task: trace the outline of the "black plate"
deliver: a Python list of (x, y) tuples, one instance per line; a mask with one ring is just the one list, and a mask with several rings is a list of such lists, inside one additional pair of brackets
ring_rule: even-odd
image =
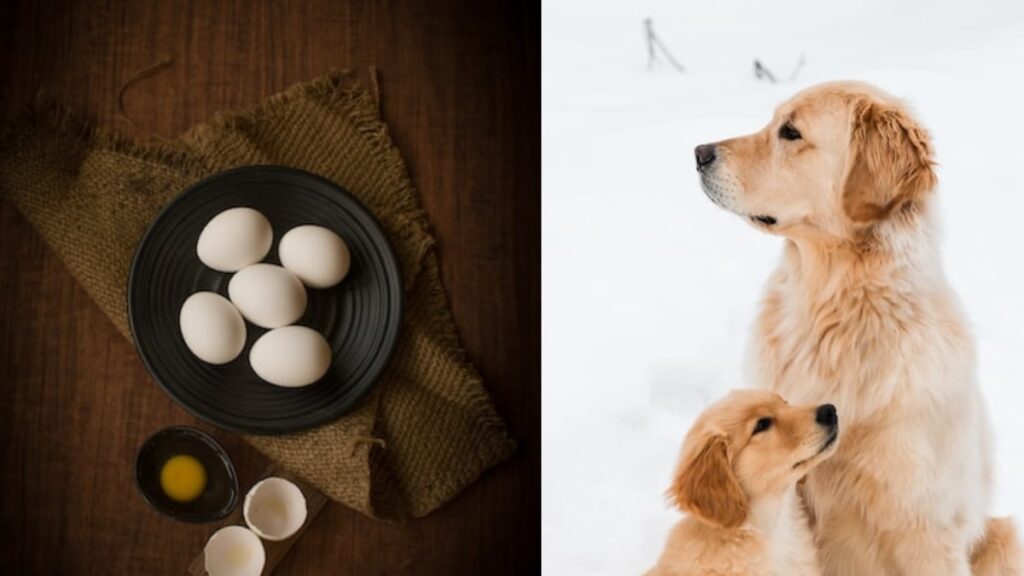
[[(193, 185), (165, 207), (139, 243), (129, 276), (128, 317), (135, 344), (146, 367), (161, 387), (189, 412), (218, 426), (245, 433), (274, 434), (303, 430), (334, 420), (352, 408), (374, 383), (388, 361), (398, 336), (402, 306), (402, 285), (399, 269), (387, 239), (370, 212), (340, 187), (316, 175), (289, 168), (256, 165), (223, 172)], [(266, 331), (247, 322), (247, 341), (243, 352), (232, 363), (217, 366), (203, 363), (187, 349), (179, 329), (180, 306), (192, 293), (209, 289), (226, 297), (230, 275), (204, 267), (196, 255), (196, 241), (205, 224), (223, 210), (241, 206), (251, 207), (263, 213), (273, 225), (274, 243), (265, 261), (278, 264), (277, 247), (281, 236), (294, 226), (312, 223), (337, 232), (350, 247), (352, 262), (350, 272), (340, 284), (325, 290), (307, 289), (308, 307), (298, 324), (314, 328), (326, 337), (334, 355), (329, 372), (319, 381), (304, 388), (283, 388), (261, 381), (250, 368), (247, 357), (253, 342)]]
[[(135, 484), (141, 495), (154, 509), (172, 518), (186, 522), (209, 522), (226, 517), (234, 508), (238, 500), (238, 482), (234, 467), (222, 447), (209, 435), (195, 428), (183, 426), (173, 426), (157, 431), (144, 442), (137, 453), (135, 464)], [(160, 483), (160, 476), (164, 463), (174, 455), (191, 455), (201, 463), (207, 474), (206, 488), (198, 498), (189, 502), (177, 502), (164, 493)]]

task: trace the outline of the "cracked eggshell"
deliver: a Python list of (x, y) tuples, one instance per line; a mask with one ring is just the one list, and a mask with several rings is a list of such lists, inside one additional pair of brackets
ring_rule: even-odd
[(212, 364), (225, 364), (235, 359), (244, 348), (246, 337), (246, 330), (244, 322), (238, 310), (225, 297), (213, 292), (204, 291), (192, 294), (182, 305), (179, 316), (179, 324), (182, 336), (188, 349), (202, 361)]
[(295, 534), (304, 524), (307, 514), (306, 500), (300, 489), (293, 483), (283, 478), (269, 477), (259, 482), (252, 487), (246, 496), (243, 507), (243, 515), (246, 523), (253, 532), (262, 538), (272, 541), (283, 540)]
[(213, 534), (208, 541), (204, 549), (204, 567), (209, 576), (259, 576), (262, 572), (265, 562), (265, 552), (263, 544), (255, 533), (245, 527), (234, 525), (222, 528)]
[(301, 281), (291, 272), (279, 266), (261, 263), (249, 266), (236, 273), (229, 282), (228, 291), (231, 300), (245, 319), (260, 327), (273, 329), (294, 323), (304, 314), (307, 303), (307, 295)]
[(196, 247), (197, 256), (204, 265), (221, 272), (234, 272), (262, 260), (268, 253), (272, 245), (273, 235), (271, 224), (263, 214), (251, 208), (239, 207), (223, 211), (209, 221), (199, 235)]
[(278, 253), (283, 266), (295, 273), (306, 286), (319, 289), (328, 288), (337, 284), (348, 274), (351, 264), (351, 256), (348, 246), (340, 236), (326, 228), (314, 225), (303, 225), (291, 229), (282, 237), (278, 249)]
[(252, 346), (249, 356), (250, 364), (257, 376), (272, 384), (285, 387), (299, 387), (311, 384), (322, 378), (330, 367), (332, 354), (329, 344), (319, 332), (307, 327), (293, 325), (271, 330), (259, 338)]

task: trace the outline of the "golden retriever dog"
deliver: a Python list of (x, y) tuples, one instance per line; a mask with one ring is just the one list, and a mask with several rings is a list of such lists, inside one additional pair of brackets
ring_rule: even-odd
[(829, 576), (924, 575), (1021, 574), (1021, 555), (1013, 525), (1006, 519), (986, 520), (990, 494), (991, 452), (987, 412), (975, 379), (975, 356), (972, 339), (956, 298), (942, 273), (933, 208), (936, 182), (930, 138), (899, 101), (872, 86), (843, 82), (811, 87), (778, 107), (771, 122), (757, 133), (696, 147), (696, 159), (703, 190), (713, 202), (767, 232), (786, 239), (779, 267), (769, 279), (750, 349), (752, 375), (760, 384), (797, 403), (836, 402), (844, 428), (844, 439), (835, 456), (808, 473), (803, 493), (810, 512), (824, 573)]
[(706, 410), (688, 432), (668, 496), (683, 511), (690, 514), (673, 528), (659, 561), (647, 576), (817, 576), (820, 572), (810, 528), (795, 487), (799, 479), (834, 452), (839, 432), (836, 408), (830, 404), (815, 406), (790, 406), (777, 394), (763, 390), (735, 391)]

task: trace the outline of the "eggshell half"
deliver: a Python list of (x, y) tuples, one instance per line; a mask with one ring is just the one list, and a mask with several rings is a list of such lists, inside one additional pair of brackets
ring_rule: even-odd
[(252, 487), (246, 496), (243, 507), (243, 515), (246, 523), (255, 534), (267, 540), (274, 541), (283, 540), (295, 534), (304, 524), (307, 514), (306, 500), (300, 489), (293, 483), (283, 478), (269, 477), (259, 482)]
[(223, 272), (234, 272), (262, 260), (268, 253), (272, 245), (273, 233), (271, 225), (265, 216), (253, 208), (239, 207), (223, 211), (208, 222), (199, 235), (196, 248), (198, 258), (208, 267)]
[(193, 294), (183, 303), (179, 316), (179, 326), (186, 345), (192, 353), (200, 359), (211, 364), (224, 364), (232, 361), (240, 354), (245, 345), (246, 329), (241, 315), (232, 303), (217, 293), (204, 291)]
[(331, 363), (331, 349), (324, 337), (315, 330), (302, 326), (286, 326), (267, 332), (254, 343), (249, 354), (250, 365), (260, 378), (272, 384), (287, 387), (299, 387), (314, 383), (326, 373)]
[(306, 286), (319, 289), (327, 288), (338, 284), (349, 272), (351, 261), (350, 251), (343, 239), (334, 232), (324, 227), (312, 225), (303, 225), (291, 229), (281, 239), (278, 249), (278, 253), (283, 266), (295, 273)]
[(265, 564), (265, 550), (259, 537), (252, 531), (244, 527), (235, 525), (222, 528), (213, 534), (208, 541), (204, 549), (204, 566), (209, 576), (260, 576)]
[(291, 272), (279, 266), (262, 263), (249, 266), (236, 273), (231, 279), (228, 286), (228, 293), (232, 302), (246, 320), (265, 328), (275, 328), (291, 324), (299, 319), (304, 313), (307, 303), (307, 295), (301, 281)]

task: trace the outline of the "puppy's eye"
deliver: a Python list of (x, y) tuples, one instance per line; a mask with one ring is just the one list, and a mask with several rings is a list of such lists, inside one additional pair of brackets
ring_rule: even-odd
[(799, 131), (794, 128), (791, 124), (787, 122), (779, 130), (779, 137), (784, 140), (788, 140), (792, 141), (801, 139), (802, 137)]
[(773, 424), (773, 419), (769, 417), (762, 417), (757, 421), (753, 430), (752, 435), (756, 435), (769, 429), (770, 429)]

